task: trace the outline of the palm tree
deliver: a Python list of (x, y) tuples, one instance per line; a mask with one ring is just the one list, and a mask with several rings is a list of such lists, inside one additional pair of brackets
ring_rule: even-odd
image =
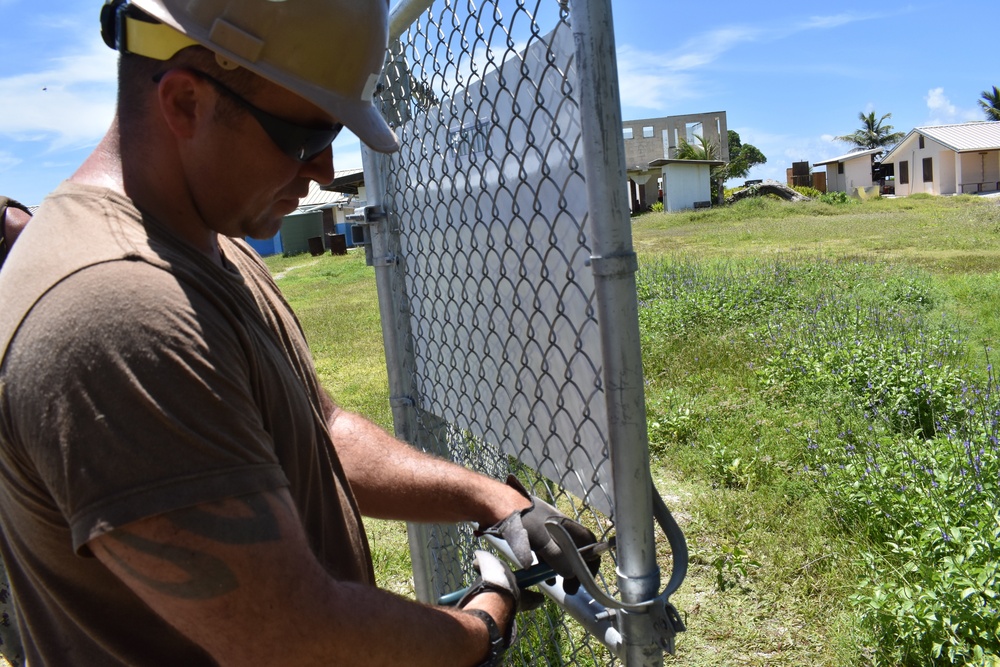
[[(675, 155), (676, 159), (687, 160), (717, 160), (719, 156), (718, 145), (713, 141), (703, 136), (694, 134), (695, 144), (690, 143), (685, 139), (681, 138)], [(713, 197), (721, 205), (724, 201), (724, 179), (719, 167), (714, 167), (711, 171), (711, 189)]]
[(979, 102), (985, 113), (988, 120), (995, 121), (1000, 121), (1000, 90), (997, 86), (993, 86), (991, 91), (987, 90), (982, 92)]
[(862, 128), (848, 135), (835, 137), (836, 140), (853, 144), (856, 150), (865, 150), (894, 145), (906, 135), (902, 132), (893, 132), (893, 126), (882, 124), (892, 116), (890, 112), (876, 120), (874, 111), (867, 114), (860, 112), (859, 117), (863, 124)]
[(714, 160), (717, 156), (717, 152), (715, 143), (708, 139), (700, 135), (695, 134), (693, 137), (697, 145), (691, 144), (687, 140), (682, 138), (676, 152), (676, 159), (695, 160)]

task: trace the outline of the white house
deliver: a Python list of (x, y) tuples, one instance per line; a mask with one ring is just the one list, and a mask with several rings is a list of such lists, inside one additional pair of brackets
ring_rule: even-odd
[(876, 159), (885, 149), (880, 148), (855, 151), (851, 153), (815, 163), (815, 166), (826, 166), (826, 187), (828, 192), (841, 191), (839, 192), (856, 193), (858, 188), (870, 188), (881, 184), (873, 180), (873, 166)]
[(919, 193), (940, 194), (938, 195), (1000, 191), (1000, 121), (981, 121), (949, 125), (918, 127), (909, 132), (903, 140), (883, 157), (882, 164), (893, 164), (895, 176), (895, 192), (897, 196)]
[(660, 169), (662, 185), (664, 211), (671, 212), (711, 206), (711, 169), (726, 163), (719, 160), (700, 160), (668, 159), (664, 158), (649, 162), (650, 169)]

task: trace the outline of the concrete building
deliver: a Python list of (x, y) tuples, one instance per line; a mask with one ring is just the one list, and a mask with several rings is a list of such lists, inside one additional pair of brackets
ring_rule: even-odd
[[(659, 199), (662, 189), (665, 210), (679, 210), (693, 207), (693, 203), (710, 200), (704, 193), (710, 191), (710, 181), (707, 176), (713, 164), (724, 164), (729, 161), (727, 120), (725, 111), (623, 121), (623, 131), (629, 192), (630, 209), (634, 212), (643, 211)], [(683, 140), (697, 147), (701, 144), (696, 137), (706, 139), (716, 150), (715, 159), (710, 166), (703, 161), (676, 160), (677, 150)], [(667, 185), (668, 171), (674, 179), (681, 178), (685, 187), (675, 183), (674, 187)], [(674, 196), (667, 198), (668, 190)], [(692, 191), (695, 183), (700, 184)], [(704, 178), (704, 188), (700, 185)]]

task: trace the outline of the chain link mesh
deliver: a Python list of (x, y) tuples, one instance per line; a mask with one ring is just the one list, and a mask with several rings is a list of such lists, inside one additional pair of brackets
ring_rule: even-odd
[[(426, 8), (392, 45), (380, 101), (404, 148), (379, 163), (384, 175), (387, 244), (393, 256), (392, 310), (404, 345), (404, 382), (416, 416), (407, 436), (414, 444), (500, 479), (514, 473), (531, 490), (607, 539), (613, 532), (614, 517), (600, 323), (596, 314), (577, 84), (570, 10), (565, 1), (499, 1), (482, 3), (439, 1)], [(519, 616), (520, 640), (506, 658), (509, 665), (617, 665), (613, 654), (550, 602), (540, 610)], [(415, 546), (428, 554), (427, 588), (436, 596), (469, 583), (473, 549), (484, 547), (468, 527), (433, 526), (420, 528)], [(607, 557), (600, 581), (614, 588), (614, 562)]]

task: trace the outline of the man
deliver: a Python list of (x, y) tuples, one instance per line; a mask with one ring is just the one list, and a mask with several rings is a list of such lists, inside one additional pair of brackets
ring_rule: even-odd
[(0, 266), (1, 268), (12, 246), (31, 218), (31, 212), (26, 206), (11, 198), (0, 196)]
[(30, 665), (497, 665), (519, 594), (508, 569), (486, 553), (476, 556), (483, 582), (455, 610), (422, 605), (376, 589), (360, 515), (428, 522), (476, 521), (523, 551), (529, 546), (565, 575), (572, 574), (545, 532), (545, 519), (562, 520), (581, 545), (594, 541), (592, 533), (518, 489), (418, 452), (334, 405), (319, 385), (300, 327), (264, 267), (239, 237), (271, 237), (312, 181), (333, 180), (331, 143), (342, 122), (376, 151), (395, 151), (396, 137), (370, 104), (387, 45), (387, 0), (113, 0), (101, 14), (106, 39), (120, 50), (118, 115), (107, 135), (74, 175), (46, 199), (0, 277), (0, 548), (8, 566)]

